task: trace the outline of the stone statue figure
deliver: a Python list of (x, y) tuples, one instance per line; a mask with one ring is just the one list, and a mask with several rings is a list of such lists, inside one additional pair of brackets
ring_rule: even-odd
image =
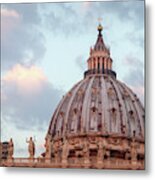
[(12, 137), (9, 142), (8, 154), (9, 158), (9, 159), (13, 159), (14, 147), (14, 146), (13, 142)]
[(33, 159), (35, 154), (35, 144), (31, 136), (29, 140), (26, 140), (26, 141), (29, 145), (28, 144), (29, 158), (32, 159)]
[(51, 156), (51, 142), (50, 138), (46, 138), (45, 146), (46, 150), (46, 158), (50, 158)]

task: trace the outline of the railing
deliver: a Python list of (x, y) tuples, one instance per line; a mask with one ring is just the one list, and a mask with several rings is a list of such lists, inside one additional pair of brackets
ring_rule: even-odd
[(98, 164), (98, 162), (94, 163), (91, 162), (91, 161), (86, 164), (80, 160), (72, 160), (70, 159), (66, 164), (60, 163), (62, 162), (57, 162), (53, 160), (49, 159), (37, 158), (32, 159), (26, 158), (16, 158), (12, 159), (4, 160), (2, 162), (2, 166), (6, 166), (11, 167), (9, 166), (16, 167), (54, 167), (71, 167), (80, 168), (85, 167), (90, 168), (109, 169), (144, 169), (144, 161), (139, 161), (133, 162), (130, 160), (112, 159), (108, 159), (104, 160)]

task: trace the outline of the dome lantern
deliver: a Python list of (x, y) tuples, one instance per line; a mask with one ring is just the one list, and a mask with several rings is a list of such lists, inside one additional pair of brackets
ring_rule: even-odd
[(110, 52), (109, 48), (107, 48), (104, 42), (102, 34), (103, 27), (102, 26), (100, 22), (97, 28), (97, 29), (99, 33), (98, 34), (97, 40), (93, 48), (90, 49), (90, 56), (87, 61), (88, 66), (88, 70), (84, 73), (85, 78), (87, 75), (96, 74), (108, 74), (116, 78), (116, 74), (112, 69), (112, 63), (113, 61), (111, 57), (110, 56)]

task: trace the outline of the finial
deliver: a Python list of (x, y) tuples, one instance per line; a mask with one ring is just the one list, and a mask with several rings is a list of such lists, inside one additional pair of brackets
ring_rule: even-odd
[(102, 18), (98, 18), (99, 23), (98, 27), (99, 35), (101, 35), (101, 30), (102, 32), (103, 28), (101, 24)]

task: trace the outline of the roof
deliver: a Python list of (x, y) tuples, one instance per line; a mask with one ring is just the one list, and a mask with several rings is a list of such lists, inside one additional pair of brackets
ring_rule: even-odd
[(103, 134), (101, 135), (122, 136), (128, 138), (133, 137), (135, 130), (135, 135), (137, 139), (144, 139), (144, 109), (140, 101), (130, 88), (123, 83), (108, 75), (100, 75), (94, 74), (94, 75), (87, 77), (83, 80), (77, 83), (62, 99), (59, 104), (51, 120), (50, 125), (48, 130), (48, 134), (51, 138), (56, 137), (62, 137), (65, 135), (79, 135), (85, 133), (85, 134), (98, 133)]

